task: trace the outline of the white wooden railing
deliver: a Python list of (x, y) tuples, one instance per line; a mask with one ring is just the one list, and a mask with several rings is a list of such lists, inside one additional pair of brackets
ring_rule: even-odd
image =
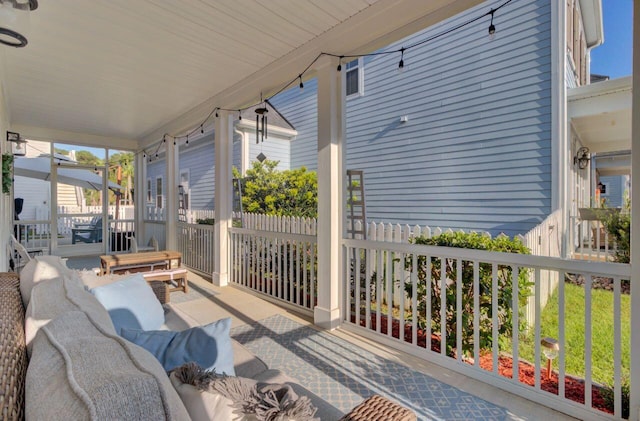
[(278, 301), (286, 303), (310, 314), (317, 302), (317, 256), (316, 223), (312, 218), (280, 217), (244, 214), (244, 228), (232, 227), (230, 231), (230, 247), (231, 251), (230, 274), (231, 283), (260, 293)]
[[(630, 317), (621, 311), (621, 282), (630, 280), (630, 266), (618, 264), (573, 261), (547, 257), (377, 241), (344, 240), (344, 318), (342, 326), (404, 351), (549, 406), (555, 407), (580, 418), (592, 418), (605, 413), (592, 409), (592, 390), (600, 386), (594, 385), (592, 369), (592, 345), (595, 339), (608, 334), (611, 345), (610, 353), (615, 369), (609, 380), (613, 385), (615, 418), (621, 416), (622, 361), (630, 355), (623, 355), (621, 318)], [(543, 375), (541, 341), (541, 276), (544, 271), (554, 272), (561, 280), (568, 274), (582, 275), (585, 279), (583, 308), (586, 314), (584, 328), (584, 355), (585, 367), (583, 404), (565, 398), (565, 384), (572, 376), (565, 369), (567, 354), (576, 351), (567, 343), (566, 334), (569, 328), (565, 323), (565, 314), (574, 310), (566, 302), (564, 281), (558, 284), (558, 325), (557, 338), (561, 348), (554, 376), (559, 391), (555, 394), (543, 389), (541, 379)], [(516, 369), (508, 376), (499, 372), (499, 359), (519, 361), (521, 301), (519, 297), (522, 275), (535, 282), (532, 292), (536, 309), (534, 323), (530, 332), (535, 346), (534, 366), (536, 383), (531, 386), (521, 383)], [(601, 321), (592, 319), (592, 281), (598, 277), (613, 278), (613, 332), (595, 334)], [(392, 291), (399, 286), (407, 290), (410, 300), (396, 299)], [(482, 352), (490, 353), (489, 366), (480, 366)], [(484, 352), (480, 343), (482, 338), (490, 346)], [(510, 308), (511, 319), (503, 317)], [(445, 263), (448, 271), (438, 270)], [(508, 288), (513, 294), (503, 295)], [(488, 330), (482, 335), (481, 325)], [(502, 349), (498, 344), (510, 344)], [(438, 326), (438, 320), (447, 320)]]
[(178, 222), (177, 243), (178, 249), (182, 254), (182, 263), (191, 269), (206, 276), (211, 276), (214, 270), (214, 260), (212, 256), (214, 255), (214, 225), (188, 224), (190, 223)]

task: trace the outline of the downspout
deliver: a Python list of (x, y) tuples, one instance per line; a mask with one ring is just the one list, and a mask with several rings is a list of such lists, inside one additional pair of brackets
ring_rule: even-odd
[(247, 134), (244, 130), (241, 131), (234, 127), (234, 132), (240, 136), (240, 173), (242, 177), (244, 177), (248, 168), (249, 164), (248, 162), (249, 150), (247, 139)]

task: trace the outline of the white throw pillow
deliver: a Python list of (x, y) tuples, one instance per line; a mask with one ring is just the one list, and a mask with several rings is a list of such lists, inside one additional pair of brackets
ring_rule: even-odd
[(65, 275), (70, 276), (72, 270), (67, 267), (65, 261), (58, 256), (48, 255), (37, 256), (33, 259), (21, 270), (20, 277), (20, 289), (23, 303), (26, 309), (31, 296), (31, 292), (33, 288), (37, 283), (61, 277)]

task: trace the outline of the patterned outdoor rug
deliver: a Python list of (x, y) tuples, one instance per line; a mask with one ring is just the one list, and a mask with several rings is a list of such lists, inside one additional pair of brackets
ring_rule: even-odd
[(175, 291), (170, 293), (170, 302), (175, 304), (182, 303), (202, 298), (208, 298), (219, 294), (212, 290), (193, 283), (189, 283), (188, 294), (181, 291)]
[(504, 420), (507, 413), (505, 409), (397, 363), (378, 356), (332, 335), (295, 322), (282, 315), (276, 315), (255, 323), (232, 328), (231, 335), (259, 357), (271, 368), (280, 369), (345, 413), (361, 402), (365, 398), (375, 394), (383, 395), (413, 410), (421, 420)]

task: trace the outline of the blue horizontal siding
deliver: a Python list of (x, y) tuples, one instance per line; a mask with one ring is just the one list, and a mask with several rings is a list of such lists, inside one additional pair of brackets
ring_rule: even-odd
[[(364, 95), (348, 99), (346, 104), (347, 124), (346, 160), (348, 169), (364, 169), (368, 219), (386, 222), (440, 226), (444, 228), (485, 230), (494, 233), (523, 234), (540, 222), (551, 212), (551, 21), (550, 0), (528, 0), (510, 3), (495, 14), (496, 40), (490, 41), (486, 33), (489, 22), (487, 18), (405, 52), (405, 71), (397, 73), (399, 54), (365, 57), (364, 62)], [(309, 80), (303, 92), (292, 88), (271, 100), (300, 133), (291, 146), (291, 167), (304, 165), (315, 170), (317, 159), (316, 80)], [(470, 19), (499, 5), (503, 1), (488, 1), (483, 4), (436, 26), (424, 30), (388, 47), (391, 51), (412, 44)], [(409, 122), (400, 123), (401, 116), (408, 116)]]
[(189, 183), (191, 193), (190, 200), (191, 209), (213, 209), (213, 205), (215, 184), (215, 155), (213, 145), (213, 136), (212, 134), (207, 137), (206, 143), (193, 147), (184, 147), (180, 149), (179, 158), (179, 167), (181, 170), (188, 169), (190, 178)]

